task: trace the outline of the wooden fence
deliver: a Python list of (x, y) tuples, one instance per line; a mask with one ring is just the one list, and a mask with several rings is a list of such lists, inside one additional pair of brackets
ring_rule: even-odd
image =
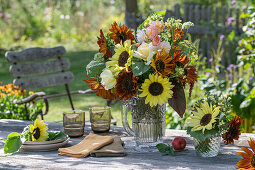
[[(213, 10), (211, 6), (202, 6), (195, 4), (183, 4), (183, 10), (180, 9), (180, 5), (176, 4), (172, 10), (167, 10), (165, 18), (174, 17), (182, 19), (184, 21), (191, 21), (196, 25), (188, 30), (192, 36), (192, 39), (200, 39), (200, 53), (203, 57), (207, 57), (208, 63), (211, 57), (211, 52), (213, 48), (216, 49), (218, 45), (221, 35), (225, 35), (225, 38), (223, 40), (222, 47), (224, 51), (221, 61), (221, 64), (225, 66), (236, 62), (236, 56), (237, 58), (236, 50), (237, 44), (226, 40), (228, 34), (234, 30), (236, 35), (240, 35), (242, 32), (242, 26), (247, 22), (243, 19), (240, 19), (240, 13), (245, 12), (245, 8), (241, 9), (234, 8), (230, 7), (215, 7)], [(127, 25), (135, 29), (145, 20), (141, 17), (137, 18), (134, 13), (126, 13), (125, 21)], [(235, 21), (230, 24), (228, 20), (230, 18)]]

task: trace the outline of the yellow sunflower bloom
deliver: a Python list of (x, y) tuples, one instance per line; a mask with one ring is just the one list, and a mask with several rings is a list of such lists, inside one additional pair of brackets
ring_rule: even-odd
[(213, 127), (213, 123), (217, 122), (216, 121), (216, 118), (220, 112), (219, 107), (217, 107), (213, 109), (212, 104), (211, 106), (206, 102), (204, 103), (202, 103), (200, 108), (197, 108), (197, 112), (194, 112), (194, 114), (188, 121), (189, 126), (192, 127), (191, 131), (197, 131), (202, 130), (203, 134), (206, 129), (208, 130), (211, 130)]
[(106, 64), (107, 68), (108, 68), (117, 75), (120, 74), (118, 73), (124, 69), (126, 69), (126, 71), (128, 71), (128, 67), (131, 65), (131, 61), (133, 56), (133, 50), (131, 50), (131, 41), (128, 40), (127, 42), (126, 40), (123, 47), (121, 44), (117, 44), (115, 48), (115, 53), (110, 60), (111, 61), (106, 62)]
[(141, 87), (143, 89), (139, 90), (143, 92), (138, 96), (141, 97), (146, 97), (145, 102), (147, 104), (149, 103), (151, 107), (158, 105), (156, 104), (162, 105), (166, 103), (167, 103), (169, 98), (172, 98), (173, 94), (173, 91), (171, 90), (174, 86), (169, 80), (168, 78), (164, 78), (160, 76), (157, 74), (150, 74), (148, 79), (145, 80)]
[(40, 120), (36, 119), (34, 123), (34, 125), (31, 125), (29, 126), (32, 137), (32, 141), (44, 141), (48, 139), (48, 132), (47, 134), (48, 127), (47, 127), (45, 122), (42, 120)]
[(164, 51), (160, 52), (157, 52), (156, 58), (151, 60), (151, 65), (155, 70), (157, 73), (163, 77), (167, 77), (165, 76), (170, 75), (174, 73), (174, 67), (175, 67), (174, 63), (170, 62), (172, 61), (172, 59), (169, 55), (169, 54)]

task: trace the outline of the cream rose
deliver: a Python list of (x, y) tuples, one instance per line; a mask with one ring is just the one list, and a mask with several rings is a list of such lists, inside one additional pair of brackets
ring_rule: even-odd
[(152, 45), (152, 43), (149, 44), (144, 42), (138, 47), (137, 51), (134, 52), (134, 56), (138, 58), (142, 59), (146, 61), (146, 65), (149, 65), (151, 62), (151, 60), (154, 54), (156, 54), (156, 47)]
[(107, 91), (108, 90), (114, 88), (116, 84), (117, 83), (115, 78), (114, 77), (112, 73), (109, 69), (104, 69), (102, 73), (100, 75), (101, 79), (101, 83), (104, 87)]

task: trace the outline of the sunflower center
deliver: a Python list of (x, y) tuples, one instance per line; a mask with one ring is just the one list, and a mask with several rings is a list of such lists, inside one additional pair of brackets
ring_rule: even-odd
[(124, 89), (128, 91), (129, 91), (133, 89), (133, 85), (132, 80), (128, 79), (126, 79), (124, 83)]
[(251, 163), (252, 167), (255, 167), (255, 153), (251, 158)]
[(161, 94), (162, 94), (162, 93), (164, 89), (162, 85), (163, 84), (161, 84), (157, 82), (154, 82), (150, 84), (149, 89), (150, 94), (154, 95), (152, 96), (157, 96)]
[(165, 67), (165, 63), (161, 60), (157, 60), (155, 64), (156, 66), (157, 71), (162, 72), (160, 73), (164, 72)]
[(203, 126), (207, 125), (211, 120), (212, 116), (210, 113), (206, 113), (208, 114), (205, 114), (202, 118), (200, 122), (200, 125)]
[(120, 67), (124, 67), (127, 62), (127, 61), (129, 57), (129, 53), (127, 51), (123, 51), (120, 55), (119, 57), (118, 64)]
[(33, 135), (35, 139), (39, 139), (40, 135), (40, 129), (38, 127), (33, 130)]

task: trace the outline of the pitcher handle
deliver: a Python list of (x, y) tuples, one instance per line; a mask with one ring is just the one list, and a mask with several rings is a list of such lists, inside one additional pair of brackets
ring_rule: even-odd
[(131, 104), (129, 100), (125, 101), (122, 102), (122, 107), (121, 114), (123, 127), (124, 129), (129, 135), (134, 136), (135, 136), (135, 134), (132, 128), (129, 126), (127, 114), (130, 110), (131, 113)]

